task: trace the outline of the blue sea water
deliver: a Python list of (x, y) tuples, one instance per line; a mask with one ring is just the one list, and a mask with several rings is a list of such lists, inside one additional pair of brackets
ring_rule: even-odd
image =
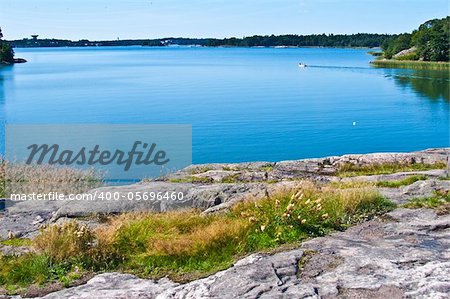
[[(257, 161), (276, 161), (352, 153), (420, 150), (425, 148), (449, 146), (450, 104), (448, 72), (372, 68), (368, 62), (373, 59), (365, 49), (305, 48), (293, 49), (254, 48), (135, 47), (101, 47), (97, 48), (46, 48), (16, 49), (16, 56), (27, 59), (28, 63), (0, 68), (0, 117), (8, 124), (193, 124), (193, 163)], [(310, 66), (303, 69), (298, 67), (300, 61)]]

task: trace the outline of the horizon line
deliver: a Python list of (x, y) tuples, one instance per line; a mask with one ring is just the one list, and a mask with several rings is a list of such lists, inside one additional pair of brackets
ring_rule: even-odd
[(397, 33), (384, 33), (362, 32), (356, 33), (323, 33), (301, 34), (295, 33), (273, 34), (256, 34), (239, 37), (235, 36), (221, 37), (196, 37), (170, 36), (166, 37), (150, 38), (124, 38), (118, 37), (115, 39), (94, 39), (82, 38), (77, 40), (68, 38), (56, 37), (47, 37), (39, 38), (40, 35), (36, 34), (32, 34), (28, 37), (24, 37), (17, 39), (5, 39), (5, 41), (14, 41), (19, 40), (32, 39), (33, 35), (37, 35), (39, 40), (54, 39), (58, 40), (75, 41), (86, 41), (84, 40), (96, 42), (107, 41), (142, 40), (153, 40), (176, 39), (215, 39), (219, 40), (224, 39), (241, 39), (255, 37), (269, 37), (273, 36), (275, 37), (292, 35), (293, 36), (305, 36), (324, 35), (328, 36), (333, 35), (333, 36), (344, 35), (356, 35), (360, 34), (383, 35), (392, 35), (409, 34), (409, 32)]

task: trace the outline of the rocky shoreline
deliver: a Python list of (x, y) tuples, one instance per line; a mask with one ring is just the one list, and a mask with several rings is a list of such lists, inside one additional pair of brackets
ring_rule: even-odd
[(22, 58), (14, 58), (13, 62), (11, 63), (5, 61), (1, 61), (0, 64), (1, 66), (1, 64), (8, 65), (15, 64), (26, 63), (27, 61), (26, 59)]
[[(85, 284), (52, 293), (41, 298), (264, 298), (417, 298), (444, 298), (450, 291), (450, 214), (428, 209), (407, 209), (399, 208), (382, 217), (361, 224), (342, 232), (304, 242), (300, 247), (273, 254), (253, 254), (239, 261), (231, 268), (202, 279), (180, 285), (165, 278), (158, 281), (140, 279), (128, 274), (106, 273), (95, 276)], [(87, 202), (19, 202), (0, 214), (0, 241), (11, 236), (33, 238), (42, 224), (57, 223), (75, 219), (94, 227), (100, 222), (88, 216), (150, 210), (160, 212), (183, 208), (196, 208), (206, 213), (213, 213), (228, 209), (234, 204), (250, 197), (255, 198), (268, 196), (282, 189), (291, 190), (300, 180), (309, 179), (320, 183), (361, 181), (372, 182), (392, 182), (419, 174), (423, 179), (397, 188), (379, 187), (379, 193), (400, 206), (415, 198), (432, 196), (437, 192), (448, 194), (450, 187), (447, 168), (393, 172), (388, 174), (341, 176), (340, 171), (349, 165), (361, 167), (385, 164), (409, 165), (413, 164), (448, 165), (450, 149), (442, 149), (433, 149), (410, 153), (386, 153), (332, 157), (273, 163), (265, 162), (195, 165), (165, 177), (128, 186), (103, 187), (90, 193), (105, 191), (122, 193), (137, 192), (181, 192), (185, 195), (183, 201), (135, 201), (123, 200), (107, 202), (95, 201)], [(0, 245), (0, 251), (4, 254), (20, 253), (24, 248)]]

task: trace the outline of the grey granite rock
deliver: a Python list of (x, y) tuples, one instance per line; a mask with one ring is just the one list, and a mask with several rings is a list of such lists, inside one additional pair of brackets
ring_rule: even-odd
[[(78, 201), (39, 201), (19, 202), (0, 214), (0, 239), (5, 239), (9, 234), (31, 237), (35, 235), (41, 225), (63, 218), (81, 217), (96, 214), (111, 214), (146, 210), (160, 212), (177, 209), (196, 208), (208, 213), (220, 211), (228, 208), (237, 202), (250, 198), (269, 196), (281, 189), (293, 189), (300, 179), (309, 179), (320, 182), (359, 180), (371, 181), (394, 180), (402, 179), (410, 175), (419, 174), (425, 175), (431, 179), (398, 189), (388, 188), (381, 189), (382, 194), (398, 203), (402, 203), (414, 197), (427, 196), (439, 189), (449, 189), (449, 181), (442, 181), (435, 178), (446, 175), (446, 170), (436, 170), (417, 172), (406, 172), (387, 175), (368, 176), (342, 179), (331, 175), (343, 164), (350, 163), (361, 165), (376, 163), (426, 163), (447, 162), (449, 149), (433, 149), (411, 153), (386, 153), (359, 155), (350, 155), (292, 161), (284, 161), (276, 163), (266, 162), (253, 162), (249, 163), (193, 165), (168, 177), (127, 186), (109, 186), (90, 191), (89, 194), (98, 196), (96, 200)], [(138, 194), (142, 195), (147, 192), (183, 194), (183, 200), (136, 200)], [(120, 196), (118, 200), (102, 200), (99, 195), (106, 193)], [(199, 184), (185, 182), (194, 176), (200, 180)], [(129, 201), (129, 196), (135, 198)]]
[(69, 289), (66, 289), (46, 295), (42, 298), (49, 299), (58, 299), (62, 298), (69, 299), (93, 299), (128, 298), (133, 298), (148, 299), (155, 298), (157, 294), (161, 293), (167, 289), (175, 287), (177, 284), (167, 279), (163, 279), (156, 281), (140, 279), (132, 275), (115, 273), (104, 273), (96, 276), (83, 285)]
[(327, 180), (327, 176), (335, 174), (342, 165), (349, 164), (362, 166), (372, 164), (392, 163), (405, 164), (417, 163), (432, 164), (439, 162), (447, 164), (449, 155), (450, 149), (446, 148), (440, 149), (431, 149), (422, 151), (407, 153), (386, 153), (358, 154), (320, 158), (288, 161), (283, 161), (275, 163), (269, 162), (258, 162), (227, 164), (210, 164), (194, 165), (161, 179), (164, 180), (181, 180), (193, 177), (209, 179), (213, 182), (217, 183), (227, 178), (234, 177), (235, 182), (249, 182), (276, 181), (308, 178), (316, 180)]
[(423, 298), (447, 298), (450, 293), (450, 215), (437, 215), (434, 210), (424, 209), (418, 210), (398, 209), (386, 215), (388, 220), (376, 219), (353, 227), (344, 232), (335, 233), (329, 236), (313, 239), (304, 243), (300, 248), (274, 254), (253, 254), (239, 261), (232, 267), (203, 279), (180, 285), (171, 282), (166, 279), (157, 282), (148, 280), (143, 280), (130, 275), (113, 273), (100, 274), (85, 285), (60, 291), (42, 298), (237, 298)]
[(393, 202), (400, 205), (417, 198), (430, 197), (435, 196), (435, 192), (445, 193), (450, 191), (450, 181), (448, 180), (431, 179), (431, 180), (418, 181), (410, 185), (404, 186), (397, 188), (380, 188), (379, 190), (381, 194)]

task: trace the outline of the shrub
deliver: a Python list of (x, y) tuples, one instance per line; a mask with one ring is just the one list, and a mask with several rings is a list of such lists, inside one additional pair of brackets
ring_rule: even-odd
[(52, 262), (60, 262), (71, 259), (75, 260), (89, 254), (90, 249), (93, 247), (95, 239), (93, 232), (85, 225), (81, 225), (75, 221), (71, 221), (63, 224), (62, 226), (54, 225), (41, 229), (41, 234), (34, 239), (34, 244), (37, 249), (45, 255), (50, 257)]

